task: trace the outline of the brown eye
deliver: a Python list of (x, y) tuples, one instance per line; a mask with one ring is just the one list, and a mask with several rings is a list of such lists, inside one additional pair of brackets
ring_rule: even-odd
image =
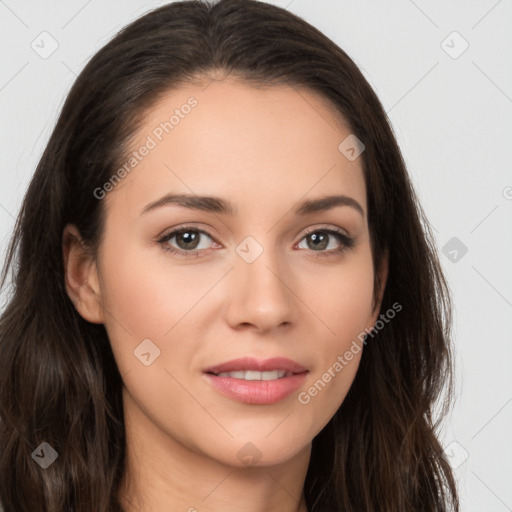
[(324, 255), (328, 256), (334, 254), (338, 254), (354, 246), (355, 241), (343, 231), (334, 229), (318, 229), (307, 232), (302, 240), (306, 240), (307, 247), (298, 247), (308, 249), (313, 252), (318, 253), (318, 256)]
[(175, 234), (177, 244), (179, 248), (184, 250), (191, 249), (196, 249), (198, 245), (201, 235), (196, 231), (186, 230)]
[[(209, 248), (213, 239), (209, 234), (202, 230), (191, 227), (185, 227), (174, 230), (161, 238), (158, 243), (162, 245), (163, 249), (172, 253), (176, 253), (184, 255), (188, 253), (196, 255), (201, 251)], [(205, 239), (210, 239), (210, 243)]]
[(321, 250), (326, 249), (330, 240), (330, 235), (326, 233), (321, 231), (317, 231), (308, 235), (305, 237), (308, 241), (308, 248), (315, 250)]

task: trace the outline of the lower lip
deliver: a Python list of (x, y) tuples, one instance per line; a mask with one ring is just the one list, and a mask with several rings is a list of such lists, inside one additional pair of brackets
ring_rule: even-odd
[(211, 385), (224, 395), (237, 401), (250, 404), (267, 405), (276, 403), (284, 399), (299, 389), (304, 382), (308, 372), (299, 373), (291, 376), (267, 381), (253, 380), (253, 381), (228, 377), (221, 377), (211, 374), (204, 374)]

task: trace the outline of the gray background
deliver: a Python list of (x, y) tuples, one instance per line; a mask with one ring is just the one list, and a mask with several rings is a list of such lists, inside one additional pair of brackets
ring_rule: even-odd
[[(512, 510), (512, 428), (512, 327), (512, 175), (509, 165), (512, 117), (512, 0), (456, 1), (397, 0), (381, 2), (283, 0), (271, 2), (295, 12), (329, 36), (354, 59), (376, 91), (387, 110), (423, 206), (433, 226), (442, 261), (452, 290), (456, 310), (454, 328), (457, 356), (457, 401), (442, 430), (442, 439), (454, 467), (459, 484), (464, 512)], [(0, 155), (0, 236), (3, 264), (5, 248), (24, 193), (71, 84), (89, 58), (125, 24), (149, 10), (167, 2), (77, 0), (26, 1), (0, 0)]]

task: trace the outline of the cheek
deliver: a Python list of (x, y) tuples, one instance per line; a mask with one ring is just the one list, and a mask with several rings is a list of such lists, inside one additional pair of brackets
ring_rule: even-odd
[(207, 273), (193, 266), (180, 266), (157, 247), (150, 250), (136, 247), (126, 247), (121, 256), (106, 248), (103, 263), (102, 295), (104, 306), (111, 316), (109, 323), (118, 323), (135, 336), (153, 337), (160, 338), (165, 334), (189, 311), (197, 304), (199, 299), (211, 288), (223, 270)]
[(372, 313), (373, 283), (373, 266), (370, 251), (362, 251), (360, 254), (332, 269), (307, 275), (301, 289), (308, 292), (305, 301), (324, 324), (325, 340), (331, 340), (327, 347), (340, 348), (349, 339), (368, 327)]
[[(116, 244), (105, 244), (102, 262), (102, 295), (106, 318), (105, 325), (115, 357), (122, 374), (140, 366), (134, 354), (143, 340), (149, 339), (161, 352), (155, 363), (164, 364), (172, 370), (176, 359), (192, 357), (196, 345), (194, 333), (194, 328), (190, 329), (192, 319), (208, 316), (207, 296), (209, 291), (226, 271), (225, 266), (215, 265), (201, 267), (194, 265), (181, 265), (157, 247), (150, 249), (122, 243), (118, 236)], [(161, 384), (155, 383), (155, 389), (159, 388)]]
[(330, 419), (342, 403), (351, 386), (357, 372), (362, 353), (364, 329), (371, 326), (373, 287), (373, 268), (370, 251), (344, 265), (339, 265), (335, 279), (330, 273), (329, 279), (318, 278), (309, 278), (320, 286), (314, 287), (315, 293), (309, 296), (311, 307), (317, 313), (323, 324), (317, 331), (318, 334), (314, 342), (317, 349), (316, 364), (302, 392), (298, 397), (298, 401), (304, 408), (302, 417), (311, 419), (311, 432), (314, 436)]

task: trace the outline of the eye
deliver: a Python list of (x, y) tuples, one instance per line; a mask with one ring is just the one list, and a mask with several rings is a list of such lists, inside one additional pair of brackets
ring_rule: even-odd
[[(159, 239), (158, 242), (166, 252), (187, 257), (193, 256), (199, 257), (200, 252), (204, 251), (210, 247), (212, 242), (216, 243), (208, 233), (194, 226), (184, 226), (170, 232)], [(308, 231), (304, 236), (297, 246), (301, 249), (308, 249), (315, 256), (332, 256), (343, 252), (351, 248), (355, 245), (355, 240), (344, 231), (340, 229), (330, 228), (316, 228)], [(307, 247), (301, 245), (305, 239)], [(203, 241), (204, 237), (211, 241)]]
[[(204, 231), (192, 226), (185, 226), (170, 232), (158, 240), (164, 250), (172, 253), (189, 256), (192, 254), (198, 255), (198, 253), (193, 251), (198, 251), (207, 249), (212, 244), (204, 243), (202, 246), (201, 243), (205, 237), (213, 241), (209, 234)], [(172, 239), (177, 246), (177, 247), (171, 245)]]
[[(330, 256), (334, 254), (339, 254), (353, 247), (355, 243), (354, 239), (340, 229), (326, 228), (317, 228), (307, 232), (299, 244), (300, 249), (305, 247), (300, 247), (302, 240), (306, 240), (307, 249), (319, 254), (314, 254), (314, 256)], [(338, 247), (336, 247), (336, 239), (338, 243)], [(325, 249), (331, 249), (326, 251)]]

